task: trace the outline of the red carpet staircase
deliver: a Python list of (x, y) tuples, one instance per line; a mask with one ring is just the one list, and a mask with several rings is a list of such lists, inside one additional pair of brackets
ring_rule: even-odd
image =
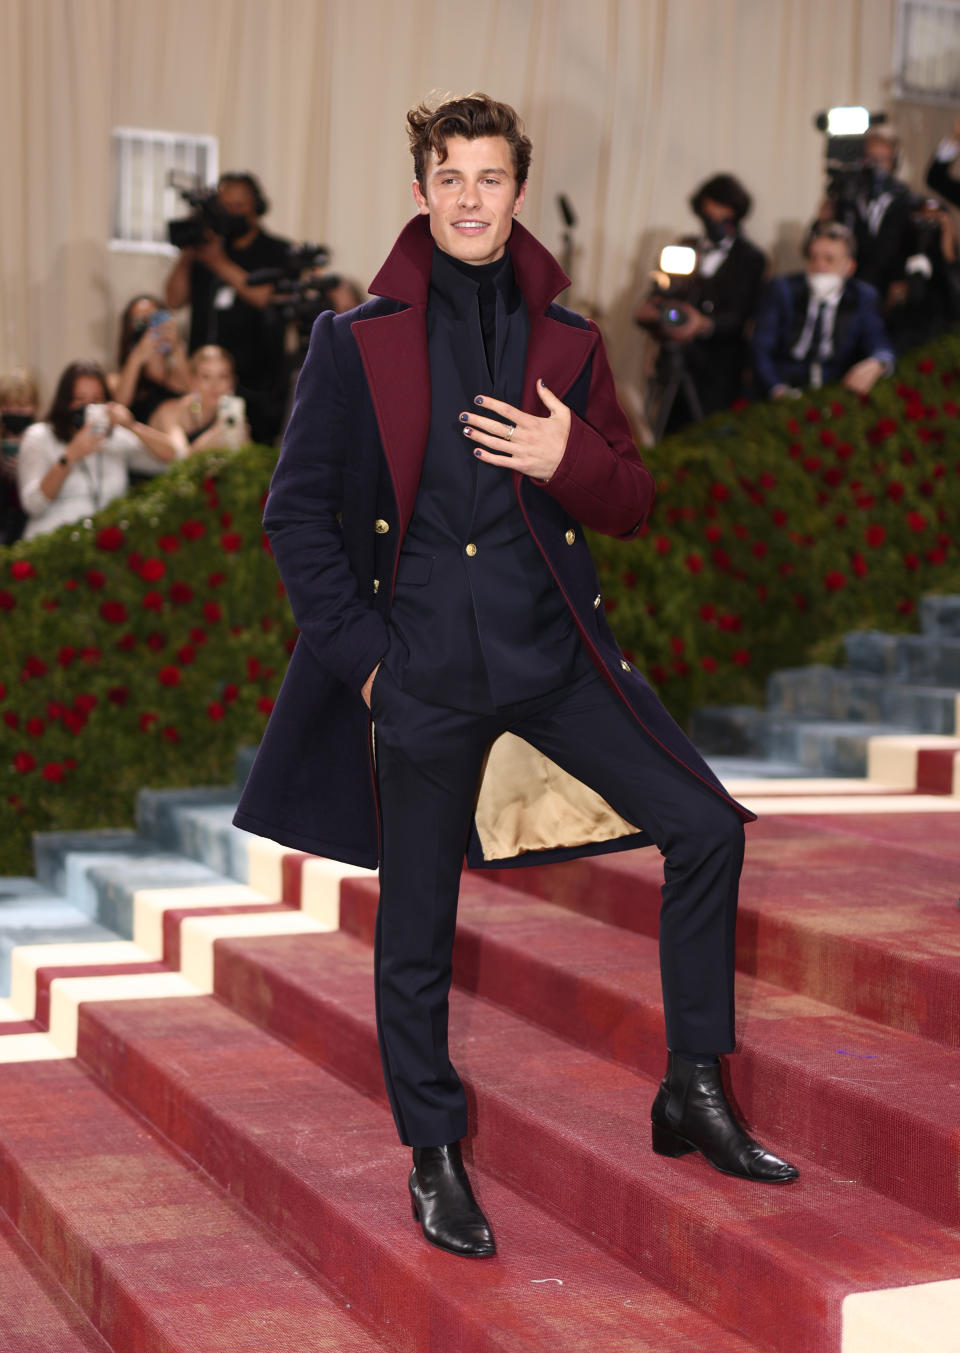
[[(775, 798), (749, 832), (739, 940), (740, 1055), (730, 1060), (731, 1092), (756, 1135), (800, 1165), (802, 1180), (787, 1187), (755, 1186), (717, 1174), (699, 1156), (670, 1161), (651, 1154), (648, 1113), (664, 1063), (656, 936), (660, 861), (651, 851), (464, 880), (452, 1016), (453, 1054), (467, 1085), (476, 1132), (466, 1153), (500, 1247), (496, 1260), (468, 1263), (427, 1247), (411, 1219), (405, 1185), (408, 1156), (397, 1144), (381, 1086), (371, 984), (375, 880), (342, 880), (339, 930), (218, 939), (213, 946), (213, 994), (80, 1003), (76, 1057), (0, 1063), (0, 1350), (10, 1353), (112, 1349), (121, 1353), (218, 1353), (388, 1349), (422, 1353), (775, 1353), (939, 1353), (960, 1347), (959, 1325), (941, 1317), (960, 1289), (960, 911), (960, 812), (778, 815)], [(165, 912), (162, 958), (112, 968), (148, 983), (184, 961), (186, 910)], [(282, 894), (242, 905), (297, 924), (306, 856), (283, 860)], [(8, 1021), (10, 1038), (44, 1027), (62, 969), (38, 967), (38, 1021)]]

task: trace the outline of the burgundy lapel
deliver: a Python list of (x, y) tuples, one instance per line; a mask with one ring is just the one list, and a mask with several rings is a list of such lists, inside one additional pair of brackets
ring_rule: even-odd
[(597, 335), (593, 330), (575, 328), (540, 314), (531, 314), (522, 403), (525, 412), (543, 416), (547, 411), (536, 390), (536, 381), (542, 378), (548, 388), (561, 399), (567, 393), (591, 355), (597, 343)]

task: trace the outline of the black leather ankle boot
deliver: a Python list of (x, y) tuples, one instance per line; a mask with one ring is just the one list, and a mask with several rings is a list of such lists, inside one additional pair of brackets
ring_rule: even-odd
[(788, 1182), (798, 1178), (799, 1171), (793, 1166), (764, 1149), (737, 1122), (723, 1090), (720, 1065), (701, 1066), (668, 1052), (667, 1074), (661, 1084), (651, 1110), (653, 1151), (661, 1156), (678, 1157), (698, 1149), (718, 1171), (759, 1182)]
[(420, 1222), (425, 1238), (432, 1244), (451, 1253), (467, 1257), (489, 1257), (495, 1254), (496, 1248), (490, 1227), (475, 1199), (461, 1157), (460, 1142), (455, 1142), (444, 1146), (413, 1148), (413, 1168), (410, 1175), (409, 1186), (414, 1219)]

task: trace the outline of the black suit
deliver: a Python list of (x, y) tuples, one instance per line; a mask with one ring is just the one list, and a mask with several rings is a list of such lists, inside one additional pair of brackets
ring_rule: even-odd
[(960, 207), (960, 181), (952, 175), (951, 170), (952, 161), (945, 161), (934, 156), (928, 168), (926, 179), (926, 185), (954, 206)]

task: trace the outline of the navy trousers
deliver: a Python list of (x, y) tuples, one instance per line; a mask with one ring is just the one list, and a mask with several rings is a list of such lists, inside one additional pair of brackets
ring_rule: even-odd
[(723, 1053), (734, 1046), (734, 947), (738, 887), (744, 843), (742, 822), (734, 809), (667, 754), (643, 730), (595, 670), (552, 693), (480, 715), (425, 703), (402, 691), (384, 663), (377, 673), (371, 696), (382, 825), (381, 890), (374, 946), (378, 1032), (386, 1086), (401, 1141), (410, 1146), (439, 1145), (461, 1139), (468, 1129), (464, 1090), (448, 1055), (448, 1001), (460, 876), (484, 758), (493, 740), (506, 730), (524, 739), (578, 779), (595, 789), (622, 817), (648, 833), (665, 858), (659, 940), (667, 1045), (677, 1050)]

